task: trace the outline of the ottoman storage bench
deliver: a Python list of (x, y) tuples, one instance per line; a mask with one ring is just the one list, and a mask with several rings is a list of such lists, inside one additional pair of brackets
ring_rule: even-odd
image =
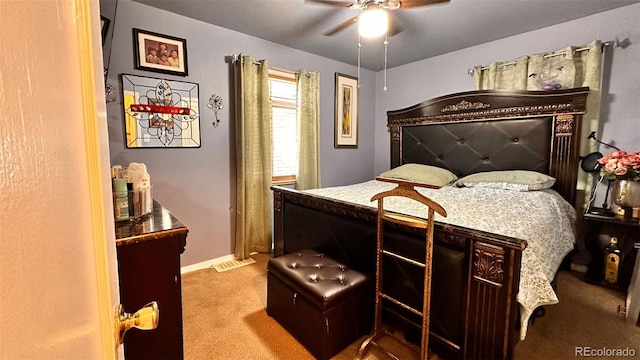
[(269, 260), (267, 270), (268, 274), (267, 285), (267, 314), (272, 317), (294, 337), (317, 359), (328, 359), (362, 336), (368, 334), (371, 329), (373, 317), (373, 303), (374, 299), (373, 282), (369, 277), (315, 250), (308, 249), (280, 256)]

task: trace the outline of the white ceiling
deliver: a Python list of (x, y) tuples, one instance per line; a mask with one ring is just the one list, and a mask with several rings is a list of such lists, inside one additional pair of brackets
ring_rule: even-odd
[[(415, 8), (395, 10), (390, 14), (403, 31), (389, 38), (388, 67), (397, 66), (559, 23), (638, 2), (639, 0), (451, 0), (450, 2)], [(357, 26), (351, 26), (333, 36), (322, 35), (363, 11), (319, 4), (302, 0), (134, 0), (141, 3), (304, 51), (350, 64), (357, 65)], [(362, 40), (362, 67), (372, 70), (380, 70), (384, 63), (384, 53), (383, 38)]]

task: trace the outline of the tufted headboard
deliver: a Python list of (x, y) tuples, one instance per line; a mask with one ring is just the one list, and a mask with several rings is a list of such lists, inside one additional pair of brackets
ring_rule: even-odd
[(496, 170), (533, 170), (548, 174), (557, 179), (554, 187), (570, 204), (575, 204), (581, 119), (586, 110), (587, 87), (553, 91), (529, 91), (483, 90), (452, 94), (426, 101), (408, 108), (386, 112), (391, 136), (391, 168), (407, 163), (419, 163), (447, 168), (461, 177), (473, 173)]

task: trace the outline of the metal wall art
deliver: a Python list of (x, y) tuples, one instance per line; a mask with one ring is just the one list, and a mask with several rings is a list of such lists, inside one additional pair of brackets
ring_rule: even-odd
[(213, 110), (215, 117), (215, 121), (212, 123), (214, 127), (218, 127), (220, 121), (217, 115), (218, 115), (218, 111), (223, 108), (223, 101), (221, 97), (214, 94), (209, 99), (209, 103), (208, 101), (207, 107)]
[(127, 148), (137, 148), (200, 147), (199, 84), (177, 81), (137, 76), (128, 74), (122, 74), (123, 103), (125, 127), (125, 140)]

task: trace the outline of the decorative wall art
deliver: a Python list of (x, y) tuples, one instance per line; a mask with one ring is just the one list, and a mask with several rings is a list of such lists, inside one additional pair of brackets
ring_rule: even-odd
[(122, 74), (123, 103), (125, 127), (125, 140), (127, 148), (156, 148), (179, 147), (200, 147), (199, 84), (177, 81), (137, 76), (128, 74)]
[(336, 73), (335, 80), (335, 135), (334, 148), (357, 148), (358, 118), (358, 78), (338, 73)]
[(136, 59), (135, 68), (137, 69), (157, 72), (184, 76), (188, 75), (187, 57), (186, 40), (175, 37), (142, 30), (133, 28), (135, 61)]
[(214, 127), (218, 127), (220, 122), (220, 120), (218, 117), (218, 111), (224, 107), (222, 98), (220, 96), (213, 94), (209, 99), (209, 101), (207, 105), (207, 107), (213, 110), (215, 118), (215, 121), (212, 123)]

